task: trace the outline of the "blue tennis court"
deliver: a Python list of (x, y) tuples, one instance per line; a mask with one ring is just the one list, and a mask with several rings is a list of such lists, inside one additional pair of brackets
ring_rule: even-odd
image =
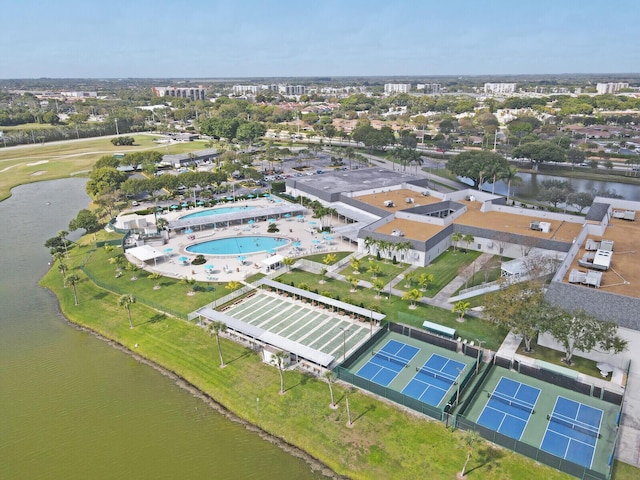
[(451, 387), (457, 380), (461, 373), (465, 368), (465, 364), (442, 356), (434, 353), (421, 368), (416, 368), (416, 373), (414, 377), (401, 392), (405, 394), (433, 406), (438, 406)]
[(478, 419), (477, 423), (507, 436), (520, 440), (530, 418), (534, 412), (534, 408), (540, 394), (540, 389), (502, 376), (493, 392), (489, 394), (489, 399)]
[(548, 418), (549, 422), (540, 449), (580, 465), (591, 468), (597, 442), (600, 435), (600, 427), (603, 414), (602, 410), (559, 396), (556, 401), (553, 412)]
[(359, 369), (356, 375), (384, 386), (388, 386), (402, 370), (421, 349), (411, 346), (395, 340), (389, 340), (378, 352), (372, 352), (372, 358), (364, 365)]

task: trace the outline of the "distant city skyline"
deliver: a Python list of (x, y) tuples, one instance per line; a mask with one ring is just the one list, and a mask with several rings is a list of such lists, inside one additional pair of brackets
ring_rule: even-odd
[(2, 8), (0, 78), (231, 78), (254, 77), (500, 75), (583, 73), (639, 73), (640, 67), (639, 30), (640, 10), (634, 0), (615, 0), (606, 3), (596, 2), (540, 0), (526, 4), (512, 0), (439, 2), (431, 1), (328, 0), (311, 4), (282, 0), (278, 2), (239, 1), (227, 2), (197, 0), (181, 3), (164, 0), (114, 0), (108, 3), (65, 0), (50, 3), (33, 0), (6, 3)]

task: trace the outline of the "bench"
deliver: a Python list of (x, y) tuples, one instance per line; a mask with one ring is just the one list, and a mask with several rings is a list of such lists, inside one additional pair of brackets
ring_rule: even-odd
[(456, 334), (456, 329), (448, 327), (428, 321), (424, 321), (422, 327), (431, 333), (432, 333), (450, 338), (454, 338)]

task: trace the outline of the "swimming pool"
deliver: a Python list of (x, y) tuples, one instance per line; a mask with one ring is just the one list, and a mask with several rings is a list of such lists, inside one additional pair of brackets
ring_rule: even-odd
[(237, 212), (239, 211), (255, 209), (255, 206), (235, 206), (233, 207), (224, 207), (204, 210), (197, 212), (185, 215), (180, 217), (180, 219), (186, 219), (221, 214)]
[(213, 255), (241, 255), (259, 252), (267, 252), (286, 245), (291, 242), (288, 239), (279, 237), (259, 236), (239, 236), (213, 240), (192, 245), (187, 247), (186, 250), (191, 253)]

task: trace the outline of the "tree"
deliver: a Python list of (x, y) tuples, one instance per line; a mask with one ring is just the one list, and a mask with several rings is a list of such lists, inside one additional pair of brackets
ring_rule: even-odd
[(412, 289), (412, 290), (405, 292), (402, 297), (402, 300), (409, 300), (410, 302), (410, 307), (408, 308), (415, 309), (416, 307), (416, 302), (420, 300), (422, 297), (422, 292), (419, 291), (421, 290), (416, 289)]
[(594, 200), (594, 194), (587, 192), (576, 192), (570, 193), (567, 197), (567, 203), (574, 205), (578, 210), (581, 214), (583, 210), (588, 207), (591, 206)]
[(572, 365), (572, 357), (575, 351), (587, 352), (597, 349), (607, 352), (619, 353), (627, 349), (627, 341), (617, 335), (618, 326), (612, 322), (603, 321), (581, 309), (570, 311), (557, 309), (549, 327), (550, 334), (564, 347), (565, 355), (562, 361), (568, 365)]
[(132, 294), (125, 294), (121, 295), (118, 301), (118, 305), (126, 309), (131, 330), (133, 327), (131, 316), (131, 312), (130, 309), (132, 304), (136, 303), (136, 297)]
[(457, 245), (463, 238), (463, 234), (460, 232), (454, 232), (452, 235), (451, 239), (453, 244), (454, 250), (454, 254), (457, 250)]
[(295, 263), (295, 259), (291, 257), (284, 257), (282, 261), (283, 265), (285, 265), (287, 268), (288, 269)]
[(372, 279), (377, 279), (377, 278), (381, 272), (381, 268), (379, 264), (375, 261), (371, 260), (369, 263), (369, 268), (368, 266), (367, 272), (371, 274), (372, 275)]
[(81, 209), (78, 213), (75, 219), (71, 220), (69, 224), (69, 230), (84, 229), (88, 233), (95, 232), (100, 228), (100, 224), (96, 215), (92, 211), (85, 209)]
[(533, 164), (533, 169), (538, 170), (538, 165), (544, 162), (564, 162), (566, 159), (566, 150), (551, 142), (539, 142), (530, 142), (517, 147), (512, 152), (512, 156), (515, 158), (525, 158), (530, 160)]
[(282, 396), (285, 392), (284, 385), (284, 379), (283, 372), (284, 362), (288, 355), (283, 351), (279, 350), (272, 356), (271, 363), (275, 365), (278, 369), (279, 374), (280, 378), (280, 393)]
[(517, 185), (522, 183), (522, 177), (518, 176), (518, 169), (514, 167), (507, 166), (500, 174), (500, 179), (507, 181), (507, 201), (508, 203), (511, 195), (511, 185)]
[(466, 313), (470, 308), (471, 306), (470, 302), (466, 302), (462, 300), (458, 301), (458, 303), (457, 301), (452, 310), (453, 313), (457, 313), (459, 314), (458, 321), (462, 322), (464, 321), (464, 317)]
[(361, 260), (355, 257), (351, 259), (350, 264), (350, 265), (354, 272), (352, 273), (356, 274), (360, 274)]
[(150, 274), (148, 278), (154, 281), (154, 285), (153, 289), (156, 290), (160, 289), (160, 286), (159, 281), (162, 277), (161, 273), (155, 272), (151, 274)]
[(376, 298), (380, 298), (382, 290), (383, 290), (384, 286), (385, 285), (383, 280), (381, 279), (375, 279), (373, 283), (373, 287), (376, 291), (377, 293)]
[(566, 202), (573, 189), (569, 181), (553, 180), (545, 180), (541, 182), (541, 187), (536, 198), (539, 200), (551, 204), (555, 209), (561, 203)]
[(68, 258), (69, 257), (68, 252), (68, 243), (67, 236), (70, 233), (64, 230), (60, 230), (58, 233), (58, 236), (60, 239), (65, 252), (65, 256)]
[(225, 289), (227, 289), (231, 291), (234, 291), (240, 288), (243, 285), (238, 281), (230, 281), (225, 285)]
[(466, 473), (467, 466), (472, 456), (474, 450), (477, 444), (481, 443), (481, 438), (478, 432), (474, 430), (467, 430), (462, 433), (462, 445), (467, 451), (465, 462), (461, 471), (459, 474), (459, 478), (464, 478)]
[(530, 352), (532, 343), (539, 333), (546, 330), (549, 316), (550, 307), (544, 300), (543, 284), (535, 281), (526, 281), (511, 284), (488, 296), (483, 313), (484, 317), (493, 323), (509, 330), (514, 334), (522, 336), (526, 352)]
[(335, 402), (334, 397), (332, 385), (336, 378), (334, 373), (330, 370), (328, 370), (325, 374), (324, 376), (328, 384), (330, 392), (331, 402), (331, 408), (335, 409), (337, 406)]
[(503, 171), (509, 166), (507, 161), (503, 156), (496, 153), (485, 151), (466, 151), (447, 161), (447, 169), (452, 173), (458, 176), (467, 178), (473, 181), (474, 188), (479, 189), (481, 185), (481, 179), (486, 177), (486, 172), (498, 172)]
[(224, 368), (226, 366), (224, 362), (222, 353), (221, 349), (219, 336), (221, 332), (225, 332), (227, 328), (226, 323), (219, 321), (211, 321), (208, 327), (210, 335), (215, 336), (217, 347), (219, 353), (220, 361), (220, 368)]
[(66, 281), (67, 265), (61, 259), (58, 266), (58, 269), (61, 273), (63, 277), (63, 282), (65, 285), (66, 287)]
[(429, 284), (434, 281), (434, 275), (432, 274), (425, 273), (421, 273), (418, 279), (418, 283), (420, 287), (420, 290), (424, 292), (428, 289)]
[(74, 305), (77, 306), (78, 304), (78, 300), (76, 286), (79, 281), (80, 280), (78, 276), (74, 274), (73, 274), (66, 276), (66, 283), (72, 286), (74, 298)]
[(468, 233), (469, 234), (464, 234), (462, 240), (467, 246), (467, 251), (472, 243), (475, 241), (475, 237), (472, 234)]
[(89, 181), (87, 182), (86, 187), (87, 192), (91, 197), (96, 198), (101, 195), (117, 192), (120, 186), (128, 177), (126, 173), (118, 171), (116, 168), (109, 167), (105, 167), (92, 170)]
[(351, 290), (349, 291), (353, 292), (357, 291), (358, 283), (359, 281), (357, 277), (355, 276), (347, 276), (346, 279), (351, 285)]

